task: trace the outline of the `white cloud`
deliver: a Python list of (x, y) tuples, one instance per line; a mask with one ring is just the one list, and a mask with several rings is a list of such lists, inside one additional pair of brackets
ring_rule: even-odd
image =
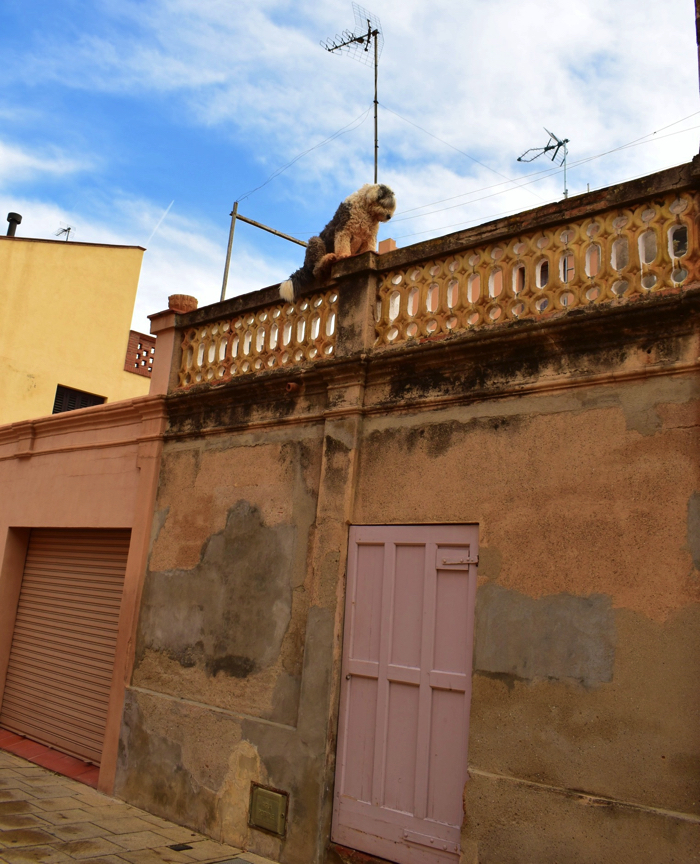
[[(698, 131), (666, 137), (684, 125), (659, 133), (656, 140), (577, 166), (577, 161), (631, 141), (697, 110), (697, 59), (692, 8), (687, 0), (645, 0), (643, 15), (636, 0), (591, 0), (573, 5), (551, 0), (372, 0), (372, 10), (382, 18), (386, 42), (380, 65), (380, 102), (491, 167), (482, 166), (385, 110), (380, 112), (380, 178), (395, 187), (400, 208), (396, 221), (382, 228), (380, 236), (395, 236), (404, 245), (562, 196), (562, 176), (547, 176), (519, 190), (498, 183), (523, 171), (515, 160), (522, 151), (546, 143), (545, 126), (571, 139), (569, 188), (573, 194), (687, 161), (697, 151)], [(174, 114), (206, 136), (211, 128), (222, 130), (259, 161), (259, 172), (246, 186), (255, 187), (274, 169), (361, 114), (372, 102), (372, 70), (348, 58), (330, 56), (319, 47), (319, 40), (353, 26), (351, 2), (187, 0), (101, 0), (102, 25), (68, 45), (61, 36), (45, 37), (40, 53), (13, 68), (35, 84), (50, 79), (74, 88), (148, 98), (150, 94), (166, 96)], [(148, 327), (144, 316), (163, 307), (170, 293), (194, 293), (202, 304), (218, 300), (228, 226), (185, 219), (175, 204), (145, 256), (135, 318), (137, 329)], [(361, 127), (306, 155), (268, 188), (279, 202), (274, 225), (298, 236), (323, 228), (295, 215), (299, 202), (320, 199), (329, 219), (338, 201), (372, 175), (372, 113)], [(62, 213), (38, 196), (27, 202), (27, 215), (47, 232), (63, 221), (76, 221), (81, 241), (144, 243), (168, 204), (117, 196), (110, 207), (85, 199), (76, 213)], [(283, 246), (264, 255), (256, 238), (236, 237), (230, 294), (277, 282), (298, 264), (298, 253)], [(0, 191), (17, 178), (79, 170), (79, 164), (58, 153), (36, 153), (0, 144)], [(463, 199), (412, 210), (472, 190)], [(527, 170), (538, 171), (552, 166), (541, 159)], [(254, 217), (256, 197), (244, 205)]]
[(55, 150), (45, 152), (31, 151), (22, 147), (12, 145), (0, 140), (0, 190), (4, 187), (33, 179), (38, 175), (44, 174), (53, 175), (63, 175), (85, 170), (90, 166), (86, 161), (70, 158)]

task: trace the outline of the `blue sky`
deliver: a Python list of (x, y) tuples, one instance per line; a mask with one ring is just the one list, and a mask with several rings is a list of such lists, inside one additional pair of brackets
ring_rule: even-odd
[[(22, 212), (21, 235), (50, 238), (63, 222), (77, 227), (76, 240), (147, 245), (134, 319), (136, 329), (148, 330), (146, 315), (165, 307), (169, 293), (194, 293), (202, 305), (218, 300), (231, 203), (296, 155), (348, 125), (347, 132), (310, 153), (240, 205), (241, 213), (303, 238), (322, 229), (341, 199), (372, 178), (372, 69), (351, 59), (326, 54), (318, 42), (354, 25), (350, 0), (311, 2), (284, 0), (90, 0), (0, 0), (0, 211)], [(514, 188), (525, 174), (552, 167), (542, 160), (528, 166), (515, 161), (525, 149), (547, 143), (543, 125), (571, 139), (569, 185), (571, 195), (688, 161), (699, 149), (698, 79), (693, 0), (591, 0), (566, 4), (544, 0), (373, 0), (369, 8), (381, 18), (386, 42), (380, 65), (380, 178), (396, 190), (399, 213), (381, 232), (405, 245), (562, 197), (562, 176), (543, 174), (526, 187)], [(304, 250), (240, 224), (235, 239), (229, 294), (235, 294), (278, 282), (300, 263)], [(152, 232), (171, 201), (173, 206), (151, 240)], [(640, 144), (599, 156), (641, 138)]]

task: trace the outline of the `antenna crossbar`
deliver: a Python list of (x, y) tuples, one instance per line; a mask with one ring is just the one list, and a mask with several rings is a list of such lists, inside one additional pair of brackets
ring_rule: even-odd
[[(528, 163), (547, 153), (554, 151), (551, 160), (555, 161), (563, 147), (563, 156), (562, 160), (559, 164), (564, 166), (564, 198), (568, 198), (567, 177), (567, 165), (568, 147), (569, 139), (561, 139), (544, 127), (543, 127), (549, 136), (549, 140), (545, 146), (540, 148), (531, 148), (527, 150), (519, 157), (517, 157), (517, 161)], [(529, 154), (535, 154), (530, 156)]]
[[(330, 53), (347, 53), (355, 59), (367, 64), (374, 63), (374, 162), (374, 182), (377, 183), (378, 167), (378, 98), (377, 94), (378, 62), (383, 45), (383, 36), (379, 19), (367, 10), (353, 2), (353, 8), (355, 19), (355, 31), (345, 30), (341, 34), (320, 43), (323, 48)], [(373, 44), (374, 50), (371, 54), (369, 49)]]

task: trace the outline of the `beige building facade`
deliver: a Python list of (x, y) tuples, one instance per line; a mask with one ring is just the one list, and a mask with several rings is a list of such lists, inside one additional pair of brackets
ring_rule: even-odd
[(0, 390), (0, 423), (8, 423), (49, 415), (53, 412), (58, 387), (87, 394), (107, 403), (148, 394), (149, 382), (145, 377), (124, 370), (131, 321), (144, 249), (139, 247), (43, 240), (14, 236), (0, 238), (0, 300), (3, 312), (0, 322), (0, 360), (4, 368)]

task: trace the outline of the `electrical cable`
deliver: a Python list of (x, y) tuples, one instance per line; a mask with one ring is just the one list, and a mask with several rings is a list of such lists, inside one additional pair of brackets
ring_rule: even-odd
[[(598, 158), (603, 155), (607, 155), (618, 150), (624, 149), (644, 140), (645, 138), (649, 138), (659, 132), (664, 131), (669, 128), (679, 123), (683, 122), (691, 117), (695, 116), (700, 113), (700, 111), (697, 111), (684, 117), (659, 129), (638, 138), (626, 144), (619, 147), (591, 157), (586, 157), (586, 158), (569, 164), (569, 168), (582, 164), (593, 159)], [(465, 197), (472, 194), (475, 194), (481, 191), (486, 191), (490, 189), (495, 188), (504, 184), (491, 184), (493, 185), (478, 188), (473, 190), (443, 199), (439, 199), (438, 201), (431, 202), (427, 204), (408, 209), (400, 212), (395, 215), (400, 216), (405, 213), (409, 213), (421, 209), (432, 206), (449, 201), (454, 200), (461, 197)], [(528, 174), (522, 176), (527, 177), (537, 177), (541, 175), (550, 175), (558, 173), (561, 173), (558, 168), (550, 168), (535, 172), (531, 172)], [(508, 182), (513, 183), (517, 183), (519, 180), (508, 180)], [(680, 130), (680, 133), (672, 133), (675, 134), (679, 134), (684, 131), (690, 131), (688, 130)], [(503, 192), (512, 191), (507, 189)], [(401, 221), (396, 219), (393, 221)], [(424, 215), (431, 215), (429, 214), (421, 214)], [(447, 144), (449, 142), (442, 142)], [(432, 211), (435, 212), (441, 212), (439, 211)], [(411, 125), (417, 125), (416, 123)], [(696, 128), (695, 126), (690, 128)], [(431, 137), (437, 137), (436, 135)], [(667, 137), (666, 135), (661, 137)], [(467, 203), (472, 203), (470, 202), (464, 202)], [(386, 110), (391, 110), (390, 108)], [(416, 128), (421, 128), (420, 126)], [(441, 138), (437, 140), (442, 140)], [(453, 146), (448, 144), (448, 146)], [(468, 155), (467, 153), (463, 155)], [(482, 162), (478, 164), (483, 164)], [(493, 170), (492, 168), (488, 170)]]
[[(394, 223), (425, 217), (449, 210), (470, 205), (477, 202), (525, 187), (534, 183), (540, 182), (552, 176), (563, 173), (563, 168), (559, 167), (525, 176), (533, 177), (534, 175), (537, 179), (529, 180), (525, 183), (519, 184), (508, 189), (501, 190), (479, 198), (427, 212), (399, 218), (393, 220)], [(700, 128), (700, 126), (693, 126), (664, 136), (660, 136), (656, 139), (644, 140), (647, 136), (641, 138), (604, 152), (579, 160), (568, 165), (568, 170), (595, 160), (604, 156), (646, 143), (650, 143), (690, 131)], [(473, 194), (480, 190), (475, 190), (471, 193), (463, 193), (466, 194)], [(495, 187), (485, 187), (486, 189)], [(446, 201), (452, 199), (442, 199)], [(462, 196), (453, 196), (457, 198)], [(417, 210), (422, 208), (413, 208)], [(405, 212), (413, 212), (411, 211), (402, 211)], [(657, 133), (649, 133), (652, 135)]]
[[(464, 156), (485, 168), (498, 176), (502, 177), (508, 182), (517, 182), (517, 179), (512, 179), (494, 169), (462, 150), (434, 134), (412, 121), (404, 117), (380, 102), (378, 104), (383, 108), (396, 116), (405, 122), (424, 132), (424, 133), (437, 140)], [(541, 197), (532, 192), (537, 197)]]
[[(432, 233), (438, 231), (445, 230), (446, 228), (457, 227), (474, 223), (485, 224), (490, 220), (499, 216), (521, 212), (520, 208), (516, 207), (485, 216), (480, 216), (473, 219), (447, 225), (424, 230), (403, 235), (399, 235), (394, 238), (396, 240), (428, 233)], [(626, 178), (618, 182), (622, 183), (631, 181), (648, 175), (645, 173)], [(661, 169), (661, 171), (670, 169), (676, 167), (674, 164)], [(650, 143), (637, 141), (635, 147), (640, 143)], [(681, 131), (691, 131), (690, 129)], [(700, 128), (700, 126), (691, 128)], [(676, 135), (681, 133), (672, 133)], [(606, 188), (604, 186), (597, 188)], [(628, 147), (632, 145), (624, 145)], [(598, 157), (590, 157), (594, 159)]]
[[(283, 166), (275, 170), (263, 183), (236, 199), (239, 203), (261, 189), (303, 157), (314, 150), (319, 148), (345, 133), (352, 131), (362, 125), (373, 108), (373, 103), (366, 111), (327, 138), (299, 154), (289, 162)], [(354, 123), (358, 124), (351, 129), (351, 127)]]

